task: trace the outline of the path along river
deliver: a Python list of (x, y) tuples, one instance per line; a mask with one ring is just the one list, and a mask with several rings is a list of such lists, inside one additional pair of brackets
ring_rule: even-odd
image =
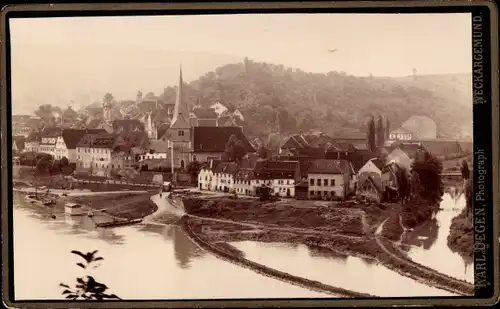
[[(216, 258), (198, 247), (176, 226), (156, 224), (144, 224), (106, 229), (95, 229), (93, 222), (96, 218), (64, 216), (62, 209), (55, 212), (56, 219), (51, 218), (52, 212), (45, 208), (26, 204), (19, 193), (14, 193), (14, 256), (15, 296), (17, 300), (40, 299), (61, 299), (61, 290), (58, 285), (62, 282), (72, 284), (76, 277), (83, 274), (81, 269), (74, 264), (80, 261), (78, 256), (70, 254), (71, 250), (89, 251), (98, 250), (103, 259), (101, 266), (91, 271), (97, 279), (109, 286), (110, 290), (124, 299), (184, 299), (188, 298), (203, 299), (230, 298), (277, 298), (332, 297), (325, 294), (319, 293), (266, 277)], [(312, 248), (279, 244), (265, 244), (254, 242), (242, 242), (233, 244), (245, 253), (246, 258), (291, 274), (352, 290), (380, 296), (450, 296), (448, 292), (429, 287), (397, 274), (374, 262), (353, 257), (327, 255)], [(462, 263), (462, 268), (447, 274), (459, 277), (464, 268)], [(447, 224), (442, 223), (438, 233), (446, 233)], [(418, 253), (412, 253), (417, 257), (425, 256)], [(435, 252), (428, 248), (426, 252)]]

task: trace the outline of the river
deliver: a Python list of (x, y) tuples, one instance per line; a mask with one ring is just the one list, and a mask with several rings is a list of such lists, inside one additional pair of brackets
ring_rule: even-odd
[[(83, 270), (75, 265), (80, 258), (70, 253), (71, 249), (86, 252), (97, 250), (104, 259), (99, 267), (91, 271), (94, 276), (109, 287), (111, 292), (125, 299), (217, 299), (240, 298), (320, 298), (333, 296), (315, 292), (264, 276), (216, 258), (198, 247), (177, 227), (144, 224), (108, 229), (95, 229), (92, 221), (99, 218), (77, 217), (66, 217), (62, 210), (50, 211), (46, 208), (28, 205), (14, 193), (14, 264), (15, 300), (41, 300), (62, 299), (59, 283), (73, 284), (77, 276), (83, 276)], [(423, 285), (389, 270), (373, 261), (339, 255), (335, 256), (304, 246), (264, 244), (253, 242), (242, 242), (233, 244), (245, 253), (247, 258), (289, 273), (328, 284), (380, 296), (447, 296), (451, 293)], [(50, 217), (53, 211), (56, 216), (55, 220)]]

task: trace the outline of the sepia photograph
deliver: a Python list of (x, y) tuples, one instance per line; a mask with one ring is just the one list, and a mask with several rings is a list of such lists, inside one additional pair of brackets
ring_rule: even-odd
[(473, 202), (474, 198), (473, 97), (473, 19), (471, 13), (359, 14), (354, 13), (213, 14), (10, 18), (9, 22), (12, 185), (12, 239), (13, 301), (100, 301), (250, 299), (323, 299), (464, 297), (475, 295)]

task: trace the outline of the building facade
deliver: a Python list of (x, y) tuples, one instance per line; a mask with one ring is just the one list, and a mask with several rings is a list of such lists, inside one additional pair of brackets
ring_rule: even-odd
[(318, 160), (314, 160), (308, 170), (309, 198), (312, 199), (345, 199), (349, 193), (350, 189), (350, 181), (352, 178), (350, 166), (349, 162), (345, 160), (333, 160), (322, 159)]

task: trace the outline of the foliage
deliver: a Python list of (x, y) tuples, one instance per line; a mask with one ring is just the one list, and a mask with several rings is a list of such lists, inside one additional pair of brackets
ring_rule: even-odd
[[(191, 102), (197, 102), (206, 107), (218, 100), (227, 105), (229, 101), (244, 115), (246, 124), (244, 129), (249, 138), (258, 137), (266, 141), (269, 134), (278, 132), (285, 135), (318, 129), (330, 135), (343, 136), (355, 134), (365, 134), (364, 121), (371, 113), (387, 116), (396, 127), (413, 115), (421, 115), (431, 117), (438, 125), (438, 130), (448, 137), (460, 132), (459, 127), (472, 124), (469, 114), (456, 107), (463, 103), (467, 107), (468, 101), (463, 94), (471, 87), (467, 85), (459, 85), (448, 77), (436, 76), (422, 76), (418, 80), (402, 78), (368, 78), (351, 76), (333, 71), (326, 74), (310, 73), (278, 65), (256, 62), (248, 60), (245, 68), (243, 63), (227, 64), (207, 73), (184, 87), (186, 98)], [(176, 88), (172, 86), (164, 89), (158, 98), (169, 104), (175, 103)]]
[[(73, 290), (68, 284), (61, 283), (60, 286), (66, 289), (61, 293), (69, 300), (119, 300), (120, 298), (113, 294), (107, 294), (108, 287), (104, 284), (96, 281), (94, 277), (87, 275), (86, 277), (77, 277), (75, 287)], [(94, 262), (103, 260), (103, 258), (96, 256), (97, 250), (85, 254), (77, 250), (73, 250), (70, 252), (84, 258), (84, 263), (76, 263), (76, 265), (84, 269), (89, 269), (91, 265), (95, 268), (99, 266), (94, 266)]]
[(387, 140), (389, 139), (390, 131), (390, 122), (388, 118), (386, 118), (385, 133), (385, 139)]
[(264, 146), (260, 146), (257, 152), (258, 157), (264, 159), (268, 158), (269, 154), (269, 150), (265, 147)]
[(239, 162), (246, 154), (246, 150), (242, 142), (233, 134), (234, 135), (231, 135), (225, 147), (225, 153), (227, 156), (227, 161), (233, 162), (234, 161)]
[(256, 189), (256, 195), (259, 197), (260, 201), (265, 201), (270, 200), (271, 194), (271, 188), (268, 187), (264, 185), (261, 186), (257, 188)]
[(368, 123), (367, 139), (367, 143), (368, 149), (372, 151), (373, 152), (375, 152), (377, 148), (376, 145), (376, 135), (375, 122), (373, 117), (371, 117)]
[(35, 158), (37, 163), (36, 164), (36, 169), (38, 173), (43, 174), (49, 172), (52, 166), (52, 156), (48, 155), (46, 156), (40, 156), (37, 158)]
[(34, 111), (35, 115), (41, 118), (42, 122), (50, 126), (54, 126), (55, 124), (55, 117), (53, 117), (57, 114), (61, 115), (62, 111), (60, 107), (54, 106), (50, 104), (42, 104)]
[(464, 159), (461, 164), (460, 170), (462, 175), (462, 178), (465, 180), (469, 179), (470, 175), (470, 172), (468, 164), (466, 159)]
[(415, 160), (412, 164), (412, 171), (416, 173), (418, 176), (420, 186), (419, 190), (419, 197), (422, 199), (427, 201), (431, 204), (438, 204), (441, 200), (441, 198), (444, 193), (444, 185), (441, 178), (441, 173), (443, 169), (443, 166), (441, 161), (431, 154), (425, 151), (423, 160)]
[(107, 103), (111, 103), (112, 102), (114, 98), (112, 94), (108, 92), (108, 93), (105, 94), (103, 98), (103, 102)]
[(383, 120), (382, 116), (379, 116), (377, 121), (376, 134), (376, 144), (379, 149), (381, 149), (384, 145), (386, 137), (385, 139), (385, 137), (386, 133), (384, 127)]
[(197, 179), (197, 177), (201, 169), (201, 165), (200, 162), (196, 161), (192, 161), (188, 163), (187, 167), (187, 171), (191, 176), (193, 180)]
[(62, 167), (64, 167), (69, 165), (69, 161), (67, 157), (65, 157), (65, 156), (61, 158), (60, 163)]
[(397, 164), (394, 165), (395, 175), (397, 180), (397, 184), (398, 192), (400, 199), (404, 201), (409, 195), (410, 191), (410, 185), (408, 176), (408, 172), (405, 168), (400, 166)]

